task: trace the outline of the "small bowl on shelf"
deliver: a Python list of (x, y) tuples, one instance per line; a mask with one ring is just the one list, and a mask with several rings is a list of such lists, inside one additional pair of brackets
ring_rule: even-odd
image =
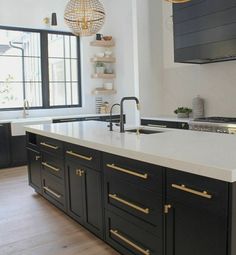
[(96, 53), (96, 57), (103, 58), (105, 55), (105, 53), (101, 52), (100, 53)]
[(112, 40), (112, 36), (103, 36), (103, 39), (106, 41), (111, 41)]

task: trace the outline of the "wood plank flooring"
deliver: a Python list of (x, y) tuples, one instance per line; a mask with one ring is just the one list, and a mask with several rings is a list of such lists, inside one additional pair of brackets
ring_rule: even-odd
[(12, 169), (0, 170), (0, 255), (118, 255), (118, 253), (99, 239), (90, 233), (74, 221), (52, 205), (35, 192), (28, 186), (27, 171), (26, 167), (21, 167)]

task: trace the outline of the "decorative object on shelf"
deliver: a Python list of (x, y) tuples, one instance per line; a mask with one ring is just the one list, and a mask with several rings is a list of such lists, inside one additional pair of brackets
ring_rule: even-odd
[(107, 102), (103, 102), (100, 108), (100, 114), (105, 114), (109, 113), (109, 103)]
[(105, 54), (105, 58), (106, 56), (107, 58), (112, 56), (112, 52), (113, 53), (111, 50), (107, 49), (106, 49), (104, 53)]
[(101, 58), (102, 58), (106, 55), (105, 54), (104, 52), (98, 52), (100, 53), (96, 53), (96, 57)]
[(178, 4), (189, 2), (192, 0), (166, 0), (166, 1), (171, 3)]
[(111, 41), (112, 40), (112, 36), (103, 36), (103, 39), (106, 41)]
[(113, 74), (114, 72), (113, 68), (111, 63), (106, 63), (105, 66), (105, 74)]
[(204, 116), (204, 99), (202, 99), (198, 94), (194, 99), (193, 97), (192, 103), (193, 113), (193, 117), (194, 119), (199, 118), (205, 117)]
[(95, 100), (96, 113), (99, 114), (100, 112), (100, 108), (102, 104), (102, 97), (96, 97)]
[(56, 13), (52, 13), (51, 18), (51, 26), (57, 26), (58, 22), (57, 24), (57, 14)]
[(103, 62), (97, 62), (95, 65), (95, 70), (96, 74), (104, 74), (105, 70), (105, 66)]
[(100, 40), (99, 41), (103, 39), (103, 35), (101, 34), (96, 34), (96, 40)]
[(102, 27), (104, 23), (105, 19), (105, 11), (103, 5), (97, 0), (70, 0), (67, 5), (65, 10), (64, 17), (65, 21), (68, 26), (72, 31), (72, 33), (78, 36), (89, 36), (97, 33)]
[(111, 82), (106, 82), (103, 84), (103, 88), (107, 90), (112, 90), (113, 88), (113, 83)]
[(189, 114), (192, 113), (192, 109), (185, 107), (179, 107), (173, 112), (178, 115), (176, 116), (179, 118), (189, 118)]

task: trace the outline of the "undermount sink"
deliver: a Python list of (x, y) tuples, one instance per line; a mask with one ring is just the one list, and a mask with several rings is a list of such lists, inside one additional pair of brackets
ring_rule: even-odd
[(155, 130), (140, 128), (141, 129), (136, 128), (137, 129), (133, 129), (125, 130), (125, 132), (127, 132), (141, 134), (153, 134), (162, 133), (165, 131)]

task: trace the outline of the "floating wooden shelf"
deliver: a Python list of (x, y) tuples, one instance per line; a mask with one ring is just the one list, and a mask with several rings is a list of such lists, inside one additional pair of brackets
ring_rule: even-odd
[(93, 74), (91, 77), (95, 79), (113, 79), (117, 76), (114, 74)]
[(111, 63), (115, 63), (116, 62), (116, 58), (114, 57), (94, 57), (89, 60), (92, 62), (102, 62)]
[(97, 95), (112, 95), (117, 93), (116, 90), (112, 89), (113, 90), (101, 88), (97, 88), (93, 90), (92, 93), (92, 94)]
[(111, 41), (99, 40), (101, 41), (98, 40), (90, 42), (91, 47), (92, 46), (99, 47), (114, 47), (115, 45), (115, 43), (112, 39)]

